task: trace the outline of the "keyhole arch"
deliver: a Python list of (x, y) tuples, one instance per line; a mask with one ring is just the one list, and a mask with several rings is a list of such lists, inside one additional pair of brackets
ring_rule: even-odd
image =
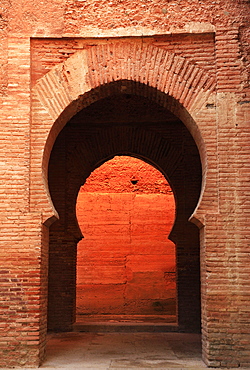
[(87, 318), (98, 320), (101, 314), (103, 320), (115, 319), (119, 320), (128, 319), (132, 321), (137, 319), (148, 320), (156, 319), (165, 322), (176, 323), (176, 267), (175, 244), (168, 239), (171, 230), (175, 220), (175, 202), (172, 189), (163, 174), (153, 166), (140, 159), (126, 155), (119, 155), (105, 162), (94, 170), (81, 188), (77, 198), (76, 211), (78, 222), (84, 237), (78, 244), (77, 251), (77, 277), (76, 302), (77, 322)]
[[(53, 148), (49, 169), (50, 191), (53, 202), (60, 216), (59, 221), (52, 225), (50, 232), (51, 266), (58, 262), (53, 260), (66, 253), (70, 282), (64, 284), (67, 293), (61, 293), (61, 300), (66, 303), (59, 304), (59, 299), (54, 300), (55, 294), (53, 284), (62, 285), (60, 281), (65, 276), (55, 276), (51, 269), (51, 284), (49, 294), (49, 327), (53, 330), (54, 326), (63, 324), (65, 329), (65, 322), (71, 327), (74, 320), (75, 300), (75, 252), (76, 244), (82, 236), (77, 223), (75, 212), (76, 199), (80, 188), (90, 174), (97, 166), (116, 155), (127, 154), (144, 159), (159, 169), (171, 182), (177, 201), (176, 221), (170, 239), (177, 244), (178, 274), (178, 324), (188, 330), (189, 325), (194, 330), (199, 330), (200, 326), (199, 232), (196, 226), (188, 221), (194, 210), (200, 197), (202, 176), (201, 163), (198, 149), (192, 137), (181, 120), (165, 108), (160, 106), (146, 97), (130, 94), (116, 94), (101, 99), (85, 108), (72, 118), (61, 132), (58, 137)], [(128, 112), (125, 106), (136, 107), (129, 116), (121, 116), (121, 107), (125, 104), (123, 112)], [(68, 312), (60, 309), (67, 304), (69, 308)], [(186, 290), (185, 285), (191, 286), (191, 290)], [(59, 184), (67, 185), (64, 189)], [(63, 239), (63, 244), (56, 241)], [(65, 318), (62, 322), (62, 314)]]

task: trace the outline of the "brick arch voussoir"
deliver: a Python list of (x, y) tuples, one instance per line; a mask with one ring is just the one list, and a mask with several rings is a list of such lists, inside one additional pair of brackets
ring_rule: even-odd
[[(137, 82), (154, 88), (161, 92), (173, 97), (189, 111), (197, 98), (205, 93), (208, 95), (215, 91), (215, 80), (213, 76), (209, 76), (207, 72), (187, 59), (174, 54), (156, 46), (134, 43), (114, 43), (116, 44), (99, 45), (93, 46), (86, 50), (82, 50), (76, 53), (63, 63), (59, 64), (38, 81), (33, 90), (41, 102), (47, 109), (51, 117), (56, 120), (60, 115), (73, 101), (77, 101), (80, 97), (91, 90), (103, 85), (111, 83), (115, 81), (126, 80)], [(80, 109), (79, 104), (76, 104), (76, 111)]]
[(182, 104), (186, 109), (190, 110), (193, 104), (200, 94), (211, 93), (215, 91), (215, 79), (204, 70), (187, 59), (179, 56), (167, 51), (162, 48), (146, 44), (116, 43), (117, 44), (97, 45), (92, 47), (87, 51), (88, 71), (87, 80), (89, 85), (93, 89), (101, 85), (120, 80), (132, 80), (155, 88), (159, 91), (171, 96)]

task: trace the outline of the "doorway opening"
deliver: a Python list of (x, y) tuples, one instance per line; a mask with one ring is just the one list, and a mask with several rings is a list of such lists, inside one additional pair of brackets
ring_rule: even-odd
[[(81, 231), (76, 215), (76, 204), (79, 191), (89, 177), (91, 173), (113, 158), (127, 156), (141, 159), (161, 171), (167, 179), (174, 193), (176, 205), (174, 224), (169, 237), (176, 247), (176, 310), (178, 330), (186, 332), (200, 332), (201, 305), (200, 298), (200, 257), (199, 228), (188, 221), (194, 211), (200, 197), (202, 176), (201, 162), (197, 146), (190, 132), (180, 119), (165, 107), (144, 96), (138, 85), (138, 95), (121, 93), (120, 87), (115, 94), (104, 97), (84, 108), (71, 118), (61, 131), (56, 140), (51, 153), (48, 172), (49, 186), (52, 201), (59, 215), (59, 219), (50, 226), (49, 263), (48, 312), (48, 328), (52, 331), (70, 331), (75, 322), (77, 310), (76, 297), (77, 246), (82, 237), (87, 235), (86, 230)], [(129, 185), (132, 190), (140, 187), (140, 178), (131, 174)], [(154, 301), (155, 308), (161, 310), (162, 302), (158, 298)], [(140, 290), (140, 294), (146, 293), (147, 288)], [(154, 97), (154, 90), (147, 86), (150, 91)], [(103, 236), (100, 235), (100, 244)], [(151, 231), (149, 227), (145, 232)]]
[(78, 222), (84, 238), (77, 245), (76, 313), (76, 322), (94, 322), (98, 321), (119, 322), (156, 322), (176, 324), (177, 319), (176, 298), (176, 257), (175, 244), (168, 239), (175, 220), (175, 201), (172, 189), (163, 174), (151, 165), (137, 158), (129, 156), (116, 156), (93, 171), (81, 188), (77, 197), (76, 212)]

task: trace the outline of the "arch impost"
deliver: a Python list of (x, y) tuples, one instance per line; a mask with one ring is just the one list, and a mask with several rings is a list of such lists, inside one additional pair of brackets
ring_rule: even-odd
[(43, 200), (47, 203), (43, 205), (42, 210), (42, 223), (46, 226), (48, 227), (57, 220), (59, 219), (59, 217), (58, 213), (53, 204), (49, 194), (48, 194), (46, 198)]
[(204, 214), (201, 212), (196, 212), (196, 211), (190, 216), (189, 221), (196, 225), (199, 229), (203, 228), (205, 225), (205, 214)]
[(46, 211), (42, 213), (42, 222), (45, 226), (50, 227), (55, 221), (59, 219), (58, 213), (57, 212), (53, 213), (48, 211), (46, 213)]
[[(59, 217), (58, 213), (54, 207), (49, 194), (48, 196), (46, 191), (45, 196), (40, 199), (40, 202), (33, 199), (31, 205), (32, 205), (30, 208), (30, 212), (39, 212), (41, 213), (41, 217), (42, 223), (43, 224), (48, 227), (54, 222), (59, 219)], [(39, 203), (43, 202), (42, 203), (42, 204)]]

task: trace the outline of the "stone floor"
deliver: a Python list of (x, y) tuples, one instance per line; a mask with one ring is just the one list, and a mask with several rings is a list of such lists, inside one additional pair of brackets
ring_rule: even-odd
[(200, 335), (196, 334), (172, 333), (119, 333), (115, 332), (109, 333), (92, 333), (70, 332), (71, 333), (50, 334), (48, 337), (47, 354), (47, 358), (40, 369), (77, 369), (108, 370), (141, 369), (170, 370), (183, 369), (196, 370), (207, 369), (201, 358), (201, 352)]
[(58, 368), (85, 369), (152, 369), (190, 368), (191, 369), (206, 368), (201, 359), (200, 335), (196, 335), (169, 333), (98, 333), (94, 334), (86, 333), (69, 333), (62, 335), (62, 334), (51, 336), (48, 347), (48, 356), (46, 361), (42, 367), (48, 369), (54, 366)]
[(48, 342), (47, 359), (41, 367), (43, 369), (49, 369), (53, 368), (64, 369), (91, 369), (95, 370), (108, 369), (174, 369), (178, 368), (193, 369), (205, 369), (206, 367), (201, 359), (201, 354), (200, 335), (194, 334), (170, 333), (114, 333), (68, 333), (51, 335)]

